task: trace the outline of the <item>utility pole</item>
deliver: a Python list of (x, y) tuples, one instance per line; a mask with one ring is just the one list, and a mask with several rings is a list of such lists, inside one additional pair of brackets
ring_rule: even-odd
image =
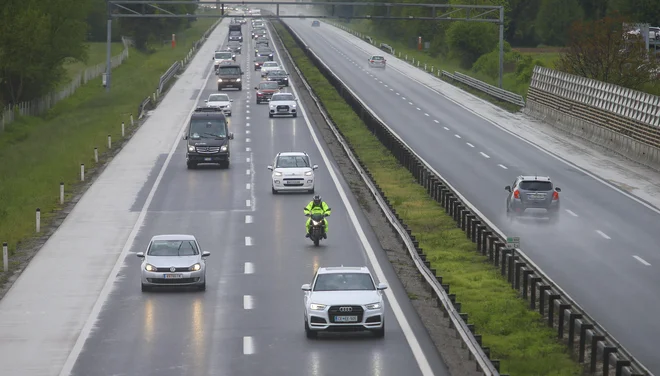
[(111, 10), (112, 12), (110, 1), (106, 0), (107, 4), (107, 45), (106, 68), (106, 92), (110, 92), (111, 82), (112, 67), (111, 63), (112, 53), (111, 47), (112, 37), (112, 16)]
[(499, 10), (500, 14), (499, 25), (499, 84), (499, 88), (503, 89), (503, 79), (504, 57), (504, 7), (500, 6)]

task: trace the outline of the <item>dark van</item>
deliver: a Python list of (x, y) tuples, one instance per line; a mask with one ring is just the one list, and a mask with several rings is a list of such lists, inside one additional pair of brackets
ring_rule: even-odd
[(192, 169), (196, 167), (200, 164), (218, 164), (223, 168), (229, 168), (230, 162), (230, 145), (229, 141), (234, 139), (233, 133), (229, 132), (229, 124), (224, 114), (222, 109), (213, 107), (200, 107), (195, 109), (191, 117), (190, 122), (183, 139), (187, 141), (186, 160), (188, 169)]
[(219, 92), (223, 89), (230, 88), (237, 88), (239, 91), (242, 90), (242, 80), (241, 78), (244, 74), (239, 64), (229, 62), (229, 63), (219, 65), (216, 71), (218, 78), (217, 87)]

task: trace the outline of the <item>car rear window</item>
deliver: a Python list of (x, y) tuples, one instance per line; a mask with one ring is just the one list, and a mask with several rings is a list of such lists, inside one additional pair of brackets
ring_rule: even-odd
[(549, 191), (553, 190), (553, 185), (551, 182), (545, 181), (537, 181), (533, 180), (531, 181), (522, 181), (519, 186), (521, 187), (519, 188), (523, 190), (534, 191)]
[(385, 59), (381, 56), (373, 56), (372, 59), (375, 60), (382, 60)]

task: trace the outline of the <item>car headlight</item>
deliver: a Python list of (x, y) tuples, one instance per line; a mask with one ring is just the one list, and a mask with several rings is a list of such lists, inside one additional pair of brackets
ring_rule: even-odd
[(227, 145), (223, 145), (222, 147), (221, 145), (220, 151), (227, 151)]
[(310, 305), (310, 309), (313, 310), (321, 311), (325, 310), (326, 306), (327, 305), (312, 303)]
[(269, 54), (269, 57), (272, 57), (273, 55), (274, 54)]
[(312, 176), (313, 172), (311, 171), (307, 171), (306, 173), (305, 171), (305, 176)]
[(238, 78), (237, 77), (236, 82), (240, 82), (241, 80), (242, 79)]
[(274, 176), (282, 176), (282, 173), (280, 172), (274, 172)]
[(374, 303), (370, 304), (367, 304), (366, 306), (367, 310), (374, 310), (382, 308), (382, 304), (380, 303)]
[(195, 146), (191, 145), (188, 146), (188, 151), (190, 152), (194, 152), (196, 150)]
[(288, 78), (286, 77), (283, 79), (288, 81)]
[(150, 264), (146, 264), (145, 266), (145, 270), (150, 272), (154, 272), (156, 271), (156, 267), (154, 267), (154, 266)]
[(218, 83), (219, 83), (223, 82), (222, 79), (218, 79)]
[(197, 263), (193, 265), (188, 269), (191, 271), (197, 271), (201, 270), (201, 264), (199, 263)]

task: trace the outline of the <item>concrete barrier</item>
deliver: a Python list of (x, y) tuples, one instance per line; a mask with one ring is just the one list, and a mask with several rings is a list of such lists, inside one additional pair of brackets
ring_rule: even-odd
[(548, 123), (570, 134), (594, 143), (654, 169), (660, 169), (660, 97), (630, 89), (537, 66), (534, 71), (528, 94), (524, 112)]

